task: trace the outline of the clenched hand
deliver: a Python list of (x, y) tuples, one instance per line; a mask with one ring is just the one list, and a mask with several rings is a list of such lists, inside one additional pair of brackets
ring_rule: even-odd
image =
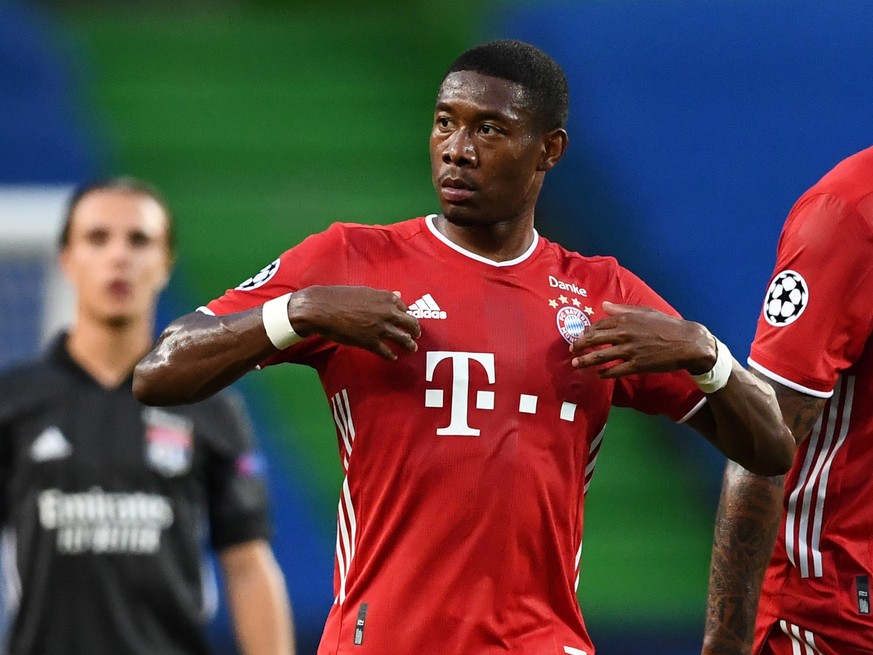
[(361, 286), (311, 286), (294, 293), (289, 303), (289, 318), (294, 329), (300, 336), (319, 335), (341, 344), (362, 348), (389, 360), (397, 360), (397, 355), (389, 344), (393, 343), (410, 352), (417, 351), (416, 339), (420, 338), (421, 330), (417, 319), (406, 313), (408, 307), (401, 299), (398, 293)]

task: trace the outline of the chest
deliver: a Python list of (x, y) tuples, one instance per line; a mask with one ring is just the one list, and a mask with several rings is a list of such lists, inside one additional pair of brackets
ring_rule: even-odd
[(84, 490), (94, 487), (119, 490), (153, 490), (181, 484), (192, 475), (196, 475), (200, 467), (192, 419), (182, 414), (140, 406), (125, 392), (114, 392), (83, 385), (52, 397), (29, 408), (10, 424), (8, 437), (12, 446), (12, 488), (22, 493), (34, 488), (54, 488), (70, 490)]
[(403, 409), (422, 424), (421, 431), (440, 436), (506, 435), (518, 430), (528, 434), (534, 425), (540, 443), (571, 433), (576, 438), (597, 435), (607, 417), (614, 383), (602, 380), (590, 371), (577, 371), (571, 367), (570, 343), (596, 319), (602, 300), (615, 299), (606, 288), (589, 289), (584, 280), (539, 269), (522, 273), (500, 269), (473, 271), (432, 264), (419, 266), (371, 267), (357, 271), (351, 283), (398, 291), (410, 314), (418, 319), (422, 332), (416, 353), (402, 353), (397, 362), (385, 362), (370, 354), (353, 348), (340, 348), (323, 375), (329, 395), (348, 389), (353, 398), (383, 399), (386, 408)]

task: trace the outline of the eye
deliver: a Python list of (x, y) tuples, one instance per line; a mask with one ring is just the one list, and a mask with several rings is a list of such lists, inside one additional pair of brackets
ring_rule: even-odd
[(500, 131), (497, 127), (491, 124), (485, 123), (480, 126), (479, 131), (482, 134), (487, 136), (488, 135), (496, 134)]
[(89, 244), (93, 246), (100, 246), (105, 245), (108, 241), (109, 236), (107, 231), (99, 229), (95, 229), (87, 232), (84, 236), (84, 240)]
[(147, 246), (151, 242), (151, 238), (146, 233), (137, 231), (130, 234), (128, 238), (129, 244), (135, 248), (141, 248)]
[(450, 127), (452, 121), (448, 117), (444, 116), (438, 116), (436, 120), (436, 125), (440, 128), (445, 129)]

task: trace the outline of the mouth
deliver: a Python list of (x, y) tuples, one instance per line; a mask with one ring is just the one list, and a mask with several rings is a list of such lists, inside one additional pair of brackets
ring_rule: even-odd
[(120, 280), (112, 280), (107, 286), (108, 293), (112, 296), (118, 298), (123, 298), (128, 296), (131, 291), (131, 287), (130, 283)]
[(477, 189), (473, 184), (464, 179), (459, 177), (445, 176), (440, 181), (440, 194), (442, 198), (451, 203), (461, 203), (471, 198)]

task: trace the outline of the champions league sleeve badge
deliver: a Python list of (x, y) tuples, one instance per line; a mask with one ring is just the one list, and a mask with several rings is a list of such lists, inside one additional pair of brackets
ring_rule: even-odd
[(249, 278), (236, 287), (237, 290), (250, 291), (258, 288), (268, 282), (276, 273), (279, 269), (280, 263), (280, 259), (276, 259), (262, 269), (255, 275)]
[(148, 408), (143, 411), (142, 417), (145, 425), (145, 454), (149, 466), (166, 477), (173, 477), (187, 473), (191, 467), (193, 451), (193, 421), (187, 417), (174, 414), (155, 408)]
[(766, 322), (775, 327), (783, 327), (797, 320), (806, 308), (809, 298), (809, 288), (803, 277), (797, 272), (790, 270), (784, 270), (775, 276), (771, 283), (767, 293), (763, 308), (763, 314)]

